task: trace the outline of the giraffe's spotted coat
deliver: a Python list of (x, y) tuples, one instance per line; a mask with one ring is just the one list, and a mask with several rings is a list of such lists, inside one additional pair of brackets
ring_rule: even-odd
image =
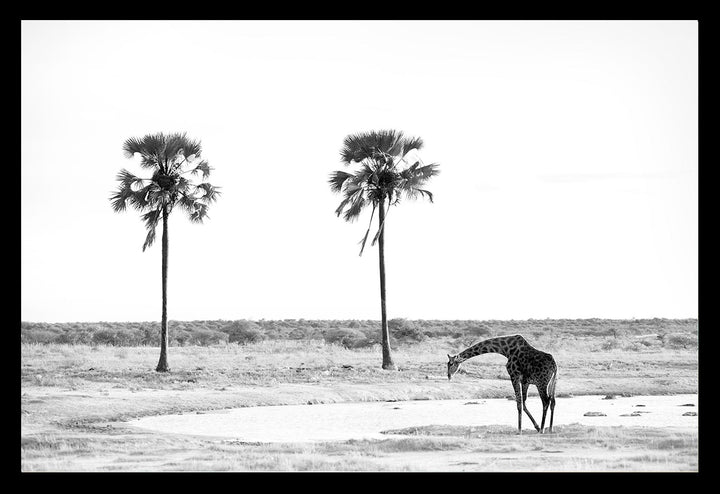
[[(544, 429), (545, 420), (548, 407), (551, 411), (549, 429), (552, 433), (555, 403), (555, 385), (557, 374), (557, 368), (554, 358), (548, 353), (535, 349), (520, 335), (512, 335), (493, 338), (482, 341), (453, 356), (448, 354), (448, 380), (456, 372), (462, 362), (475, 356), (487, 353), (499, 353), (508, 359), (506, 367), (512, 383), (515, 393), (518, 412), (518, 431), (522, 432), (522, 411), (524, 410), (537, 430), (542, 433)], [(539, 427), (525, 405), (528, 387), (532, 384), (537, 387), (543, 406), (543, 415)]]

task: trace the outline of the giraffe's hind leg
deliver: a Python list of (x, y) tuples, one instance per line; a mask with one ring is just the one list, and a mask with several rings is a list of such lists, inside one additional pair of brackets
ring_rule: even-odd
[(526, 406), (527, 391), (529, 387), (528, 383), (522, 382), (522, 405), (523, 409), (530, 419), (538, 432), (541, 430), (532, 416)]
[[(543, 410), (540, 429), (539, 430), (540, 433), (544, 433), (544, 429), (547, 411), (550, 404), (550, 399), (547, 394), (544, 386), (538, 386), (538, 392), (540, 396), (542, 403)], [(550, 431), (551, 433), (551, 426)]]

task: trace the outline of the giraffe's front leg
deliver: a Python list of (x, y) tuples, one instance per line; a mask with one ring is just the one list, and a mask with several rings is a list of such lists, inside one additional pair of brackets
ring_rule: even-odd
[(522, 435), (522, 411), (523, 411), (521, 382), (519, 378), (512, 378), (512, 384), (515, 392), (518, 415), (518, 434)]

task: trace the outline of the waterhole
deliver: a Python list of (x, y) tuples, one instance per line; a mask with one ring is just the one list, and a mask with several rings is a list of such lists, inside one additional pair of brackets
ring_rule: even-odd
[[(204, 412), (146, 417), (129, 421), (124, 424), (156, 432), (194, 435), (247, 442), (306, 442), (378, 439), (392, 437), (382, 431), (433, 425), (475, 426), (492, 425), (517, 426), (517, 410), (515, 402), (507, 399), (455, 399), (451, 400), (430, 400), (270, 406), (251, 407)], [(611, 397), (596, 395), (557, 398), (554, 419), (554, 426), (576, 423), (585, 425), (675, 427), (698, 428), (698, 414), (688, 415), (688, 409), (698, 413), (696, 393), (666, 396)], [(542, 415), (539, 397), (528, 397), (527, 407), (539, 425)], [(523, 431), (535, 432), (528, 417), (523, 412)], [(545, 426), (549, 425), (549, 410)]]

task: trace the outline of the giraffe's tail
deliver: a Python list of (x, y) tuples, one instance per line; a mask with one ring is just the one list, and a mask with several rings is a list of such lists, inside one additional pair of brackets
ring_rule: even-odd
[(556, 383), (557, 377), (557, 366), (547, 386), (547, 394), (549, 397), (554, 398), (555, 394)]

